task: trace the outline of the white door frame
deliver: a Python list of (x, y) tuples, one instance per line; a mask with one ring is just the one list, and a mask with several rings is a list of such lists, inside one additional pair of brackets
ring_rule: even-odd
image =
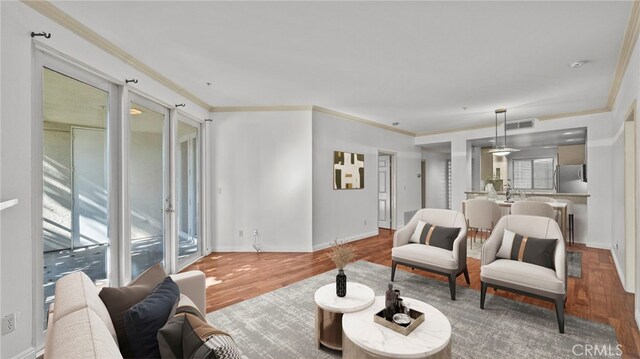
[[(391, 217), (391, 224), (390, 226), (392, 230), (397, 229), (397, 210), (396, 206), (397, 200), (397, 152), (386, 150), (378, 149), (378, 159), (380, 155), (386, 155), (390, 156), (391, 170), (391, 207), (390, 205), (391, 211), (390, 210)], [(375, 192), (376, 194), (376, 205), (378, 202), (378, 194), (379, 182)]]
[[(637, 224), (636, 220), (637, 216), (637, 186), (638, 182), (637, 175), (637, 147), (636, 127), (637, 127), (635, 110), (636, 106), (636, 102), (634, 100), (627, 113), (623, 124), (624, 154), (624, 172), (625, 222), (624, 231), (625, 229), (625, 277), (625, 283), (622, 284), (627, 292), (636, 293), (636, 288), (637, 262), (636, 264), (638, 246), (637, 241)], [(627, 213), (627, 200), (633, 199), (633, 204), (632, 213)], [(634, 183), (630, 188), (632, 193), (626, 192), (629, 185), (627, 177), (632, 175)], [(628, 150), (627, 136), (632, 136), (633, 148)], [(628, 163), (631, 159), (632, 168), (628, 168)], [(632, 215), (633, 220), (629, 221), (629, 215)], [(627, 233), (630, 228), (632, 233)]]

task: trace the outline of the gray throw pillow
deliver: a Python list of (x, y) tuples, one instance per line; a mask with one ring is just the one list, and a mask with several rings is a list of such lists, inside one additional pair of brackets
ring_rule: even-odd
[(213, 327), (208, 323), (204, 319), (200, 313), (191, 308), (184, 310), (184, 307), (178, 309), (176, 314), (158, 332), (157, 339), (159, 346), (161, 357), (164, 359), (175, 359), (179, 358), (194, 359), (214, 358), (217, 359), (238, 359), (242, 358), (241, 354), (234, 341), (228, 334)]
[(99, 294), (109, 313), (115, 329), (121, 354), (126, 358), (130, 358), (134, 356), (128, 341), (125, 324), (125, 314), (130, 308), (144, 299), (165, 279), (166, 274), (161, 264), (157, 263), (148, 269), (126, 286), (120, 287), (106, 287), (101, 290)]

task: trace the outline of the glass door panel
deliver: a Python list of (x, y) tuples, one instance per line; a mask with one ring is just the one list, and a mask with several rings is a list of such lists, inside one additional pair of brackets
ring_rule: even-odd
[(109, 164), (107, 131), (109, 92), (47, 68), (43, 68), (43, 148), (43, 206), (42, 210), (43, 242), (43, 283), (45, 319), (48, 308), (54, 297), (55, 281), (67, 273), (82, 270), (94, 281), (106, 281), (108, 272), (109, 228)]
[(165, 204), (166, 193), (165, 172), (166, 174), (165, 158), (166, 124), (168, 120), (168, 110), (158, 105), (141, 99), (132, 101), (130, 105), (130, 200), (131, 278), (135, 278), (145, 270), (157, 262), (162, 262), (165, 266), (165, 208), (170, 208), (170, 203)]
[(178, 267), (192, 259), (200, 256), (200, 248), (201, 244), (199, 232), (200, 220), (200, 192), (199, 188), (200, 184), (200, 124), (179, 115), (177, 124), (176, 159), (176, 214), (178, 250)]

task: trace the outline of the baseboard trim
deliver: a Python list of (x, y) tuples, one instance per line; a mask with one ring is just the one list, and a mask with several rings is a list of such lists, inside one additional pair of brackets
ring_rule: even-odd
[[(379, 230), (375, 230), (375, 231), (368, 232), (348, 237), (343, 238), (339, 238), (336, 240), (343, 242), (350, 242), (378, 235), (379, 234)], [(336, 241), (329, 241), (331, 242), (326, 242), (318, 244), (313, 245), (313, 251), (316, 251), (328, 248)]]
[(12, 359), (31, 359), (36, 358), (36, 352), (34, 347), (31, 347), (13, 357)]
[[(604, 244), (596, 242), (585, 242), (586, 246), (590, 248), (595, 248), (599, 249), (612, 250), (611, 245), (607, 244)], [(575, 243), (579, 243), (581, 242), (577, 242)]]
[[(281, 246), (263, 245), (259, 245), (261, 252), (311, 252), (313, 248), (306, 246)], [(218, 246), (214, 248), (213, 252), (256, 252), (252, 245), (243, 245), (239, 246)]]
[(611, 255), (613, 259), (614, 264), (623, 288), (625, 292), (630, 292), (626, 289), (625, 284), (626, 283), (624, 274), (618, 261), (615, 253), (613, 249), (610, 249)]

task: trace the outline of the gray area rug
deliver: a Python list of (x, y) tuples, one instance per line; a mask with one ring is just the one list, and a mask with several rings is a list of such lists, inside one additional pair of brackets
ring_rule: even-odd
[[(611, 326), (590, 321), (572, 316), (566, 316), (565, 334), (559, 334), (554, 311), (492, 295), (489, 290), (484, 311), (479, 308), (480, 292), (458, 285), (457, 300), (451, 302), (447, 283), (398, 270), (396, 274), (395, 287), (401, 290), (401, 295), (425, 301), (443, 312), (450, 320), (452, 327), (452, 354), (454, 358), (562, 358), (573, 357), (572, 348), (576, 345), (611, 345), (615, 353), (617, 343), (615, 333)], [(335, 280), (336, 271), (330, 271), (208, 314), (207, 319), (215, 326), (231, 334), (245, 355), (252, 359), (267, 358), (281, 359), (290, 358), (339, 358), (341, 353), (325, 349), (317, 349), (314, 338), (315, 312), (314, 294), (316, 289)], [(349, 280), (370, 286), (378, 296), (383, 294), (390, 276), (390, 268), (364, 261), (349, 264), (345, 271)]]
[(581, 278), (582, 270), (582, 252), (568, 251), (567, 253), (568, 276), (577, 278)]

